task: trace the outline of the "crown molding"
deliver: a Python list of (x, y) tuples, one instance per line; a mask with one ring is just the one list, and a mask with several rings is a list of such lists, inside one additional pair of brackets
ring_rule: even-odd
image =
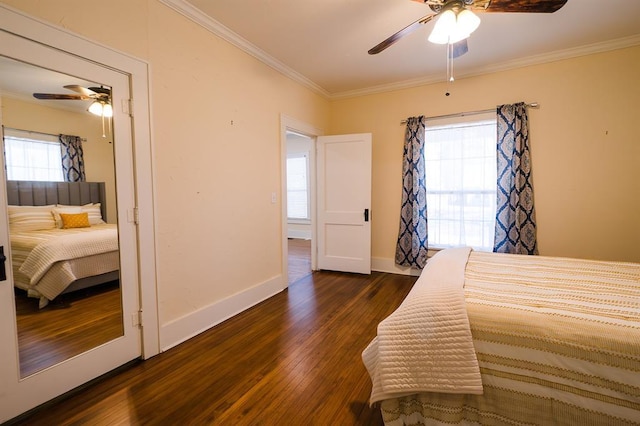
[[(185, 0), (158, 0), (162, 3), (269, 66), (277, 71), (330, 100), (337, 100), (381, 93), (411, 88), (424, 85), (443, 82), (442, 78), (433, 76), (424, 78), (411, 79), (360, 89), (331, 93), (312, 81), (262, 50), (225, 26), (189, 3)], [(457, 74), (457, 78), (466, 78), (529, 66), (558, 61), (566, 59), (635, 46), (640, 44), (640, 35), (636, 35), (568, 49), (560, 50), (540, 55), (531, 56), (475, 69), (469, 72)]]
[(264, 63), (279, 72), (326, 98), (330, 98), (330, 93), (312, 81), (262, 50), (216, 20), (207, 15), (200, 10), (184, 0), (158, 0), (162, 3), (196, 23), (216, 35)]
[[(633, 36), (615, 39), (568, 49), (560, 50), (544, 54), (531, 56), (475, 69), (470, 72), (457, 74), (457, 78), (466, 78), (519, 68), (547, 63), (583, 56), (640, 45), (640, 35)], [(382, 93), (436, 83), (441, 83), (445, 81), (441, 77), (428, 77), (422, 78), (412, 79), (355, 90), (334, 93), (330, 95), (330, 100), (336, 100)]]

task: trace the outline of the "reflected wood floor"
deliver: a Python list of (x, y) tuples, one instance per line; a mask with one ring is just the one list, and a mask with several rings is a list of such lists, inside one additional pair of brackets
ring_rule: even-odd
[(383, 425), (379, 409), (369, 407), (370, 380), (361, 359), (361, 352), (375, 335), (377, 324), (399, 305), (415, 282), (415, 277), (378, 273), (367, 276), (324, 271), (313, 273), (291, 285), (288, 289), (211, 329), (149, 360), (141, 361), (106, 376), (13, 423), (17, 425), (239, 425)]
[(21, 377), (25, 377), (121, 336), (123, 331), (119, 285), (118, 281), (59, 295), (45, 307), (39, 310), (38, 299), (27, 297), (26, 291), (15, 289), (16, 310)]

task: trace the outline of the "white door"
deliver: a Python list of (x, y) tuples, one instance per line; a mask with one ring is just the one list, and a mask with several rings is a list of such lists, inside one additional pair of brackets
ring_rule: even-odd
[(317, 231), (318, 269), (369, 274), (371, 269), (371, 134), (353, 134), (349, 135), (322, 136), (317, 138), (317, 194), (318, 210)]
[(79, 78), (104, 84), (112, 88), (114, 111), (113, 139), (115, 148), (116, 183), (120, 256), (120, 281), (124, 328), (122, 336), (60, 363), (26, 377), (20, 377), (16, 330), (15, 306), (8, 233), (8, 224), (5, 207), (7, 202), (3, 160), (0, 160), (0, 243), (8, 257), (6, 264), (7, 280), (0, 282), (0, 415), (0, 423), (14, 417), (140, 356), (141, 352), (141, 332), (134, 320), (139, 309), (139, 294), (136, 227), (132, 220), (135, 203), (133, 148), (131, 132), (131, 118), (123, 112), (124, 101), (128, 99), (130, 87), (129, 76), (82, 59), (5, 32), (0, 30), (0, 55)]

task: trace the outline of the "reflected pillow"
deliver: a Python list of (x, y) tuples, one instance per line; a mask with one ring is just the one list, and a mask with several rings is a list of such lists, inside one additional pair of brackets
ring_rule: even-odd
[(82, 211), (88, 213), (89, 221), (91, 225), (103, 224), (105, 222), (102, 217), (101, 208), (101, 203), (93, 203), (82, 206)]
[(82, 206), (64, 205), (58, 204), (53, 213), (56, 220), (56, 224), (58, 228), (62, 228), (62, 223), (60, 219), (58, 214), (61, 212), (66, 213), (78, 213), (85, 212), (88, 214), (89, 220), (90, 225), (94, 225), (101, 224), (105, 223), (102, 218), (101, 211), (101, 203), (90, 203)]
[(63, 226), (62, 220), (60, 214), (60, 213), (73, 214), (82, 213), (83, 211), (81, 206), (77, 206), (57, 205), (52, 211), (52, 212), (57, 228), (62, 228)]
[(62, 229), (81, 228), (90, 227), (88, 213), (84, 212), (82, 213), (59, 213), (62, 223)]
[(56, 227), (54, 219), (51, 212), (55, 205), (35, 206), (19, 206), (9, 205), (8, 208), (10, 231), (15, 232), (34, 231), (39, 230), (52, 229)]

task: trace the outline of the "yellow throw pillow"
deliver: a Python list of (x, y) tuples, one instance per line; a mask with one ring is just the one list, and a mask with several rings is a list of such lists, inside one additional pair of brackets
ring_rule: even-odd
[(81, 228), (86, 227), (90, 227), (88, 213), (85, 212), (81, 213), (59, 213), (62, 221), (62, 229)]

